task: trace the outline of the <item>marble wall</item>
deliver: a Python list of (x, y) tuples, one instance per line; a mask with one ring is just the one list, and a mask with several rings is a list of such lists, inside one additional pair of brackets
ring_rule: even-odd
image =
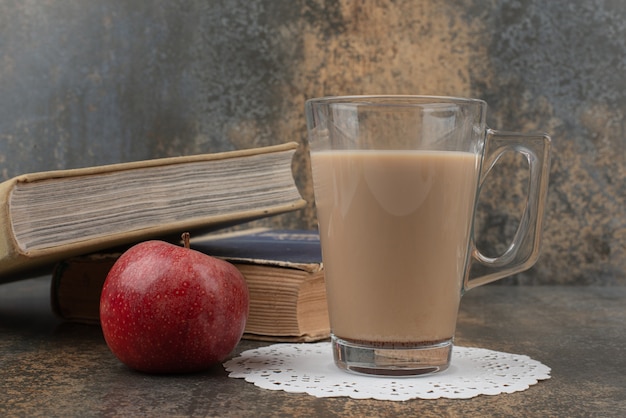
[[(316, 96), (354, 94), (427, 94), (478, 97), (490, 103), (489, 126), (499, 129), (549, 132), (553, 138), (554, 152), (542, 259), (533, 268), (502, 283), (626, 285), (626, 198), (626, 2), (615, 0), (422, 0), (365, 0), (187, 0), (111, 0), (104, 2), (73, 0), (0, 0), (0, 176), (4, 179), (25, 172), (93, 165), (167, 156), (218, 151), (305, 140), (304, 100)], [(514, 229), (524, 189), (523, 163), (510, 157), (497, 169), (495, 178), (482, 196), (477, 236), (484, 251), (497, 254)], [(264, 222), (281, 226), (315, 228), (316, 222), (312, 204), (304, 210)], [(313, 201), (305, 148), (295, 163), (297, 181), (305, 198)]]

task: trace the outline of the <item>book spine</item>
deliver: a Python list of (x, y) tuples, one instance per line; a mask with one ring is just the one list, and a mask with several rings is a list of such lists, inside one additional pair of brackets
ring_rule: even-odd
[[(11, 225), (10, 219), (10, 204), (11, 192), (18, 180), (18, 177), (10, 180), (0, 183), (0, 259), (4, 265), (9, 268), (14, 264), (20, 264), (16, 259), (20, 258), (21, 254), (18, 248)], [(0, 280), (1, 283), (5, 280)]]

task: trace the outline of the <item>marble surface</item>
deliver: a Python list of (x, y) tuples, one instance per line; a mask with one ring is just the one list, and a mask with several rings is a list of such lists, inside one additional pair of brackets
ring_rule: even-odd
[[(492, 128), (523, 131), (546, 131), (552, 135), (554, 147), (543, 256), (532, 270), (508, 279), (504, 283), (547, 284), (626, 285), (626, 2), (606, 0), (500, 0), (351, 1), (347, 0), (251, 0), (219, 1), (113, 0), (99, 3), (75, 0), (0, 1), (0, 177), (5, 179), (25, 172), (119, 162), (149, 158), (252, 147), (295, 140), (303, 144), (293, 168), (304, 198), (313, 201), (305, 144), (304, 100), (317, 96), (353, 94), (431, 94), (484, 98), (490, 105), (488, 121)], [(523, 162), (511, 157), (499, 167), (491, 185), (484, 191), (477, 237), (486, 252), (500, 253), (514, 230), (524, 191)], [(317, 223), (312, 202), (305, 210), (264, 222), (282, 226), (314, 228)]]
[[(326, 398), (261, 389), (241, 379), (229, 378), (221, 365), (199, 374), (164, 376), (141, 374), (127, 369), (108, 350), (99, 327), (60, 322), (50, 312), (48, 300), (49, 283), (46, 278), (12, 283), (0, 287), (0, 415), (4, 417), (64, 416), (218, 416), (222, 417), (311, 416), (371, 416), (478, 417), (492, 416), (601, 417), (606, 418), (626, 416), (626, 387), (624, 383), (626, 333), (623, 325), (626, 321), (626, 310), (622, 307), (626, 292), (625, 287), (565, 286), (487, 286), (467, 293), (461, 305), (456, 340), (457, 345), (478, 347), (530, 356), (551, 368), (551, 378), (516, 393), (466, 399), (411, 400), (404, 402)], [(242, 341), (232, 354), (270, 343)]]

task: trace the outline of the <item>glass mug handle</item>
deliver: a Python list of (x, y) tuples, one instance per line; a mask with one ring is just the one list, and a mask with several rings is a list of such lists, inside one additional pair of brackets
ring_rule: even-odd
[(501, 255), (497, 257), (488, 257), (482, 254), (476, 246), (473, 233), (470, 246), (471, 256), (469, 267), (464, 280), (463, 291), (471, 289), (528, 269), (535, 263), (539, 255), (545, 203), (547, 198), (548, 182), (550, 162), (550, 137), (545, 134), (524, 134), (498, 131), (487, 129), (483, 163), (483, 168), (479, 182), (479, 191), (489, 173), (501, 156), (508, 152), (518, 152), (525, 156), (528, 162), (529, 170), (529, 185), (525, 208), (518, 227), (513, 239), (507, 250)]

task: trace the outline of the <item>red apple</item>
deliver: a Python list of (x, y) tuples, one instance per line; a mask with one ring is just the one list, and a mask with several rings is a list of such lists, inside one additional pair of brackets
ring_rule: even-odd
[(100, 303), (100, 317), (102, 329), (107, 345), (118, 359), (131, 368), (148, 373), (178, 373), (199, 371), (225, 359), (242, 337), (249, 309), (249, 295), (244, 277), (232, 264), (188, 248), (188, 236), (185, 248), (161, 241), (147, 241), (133, 246), (120, 257), (109, 272), (103, 287)]

